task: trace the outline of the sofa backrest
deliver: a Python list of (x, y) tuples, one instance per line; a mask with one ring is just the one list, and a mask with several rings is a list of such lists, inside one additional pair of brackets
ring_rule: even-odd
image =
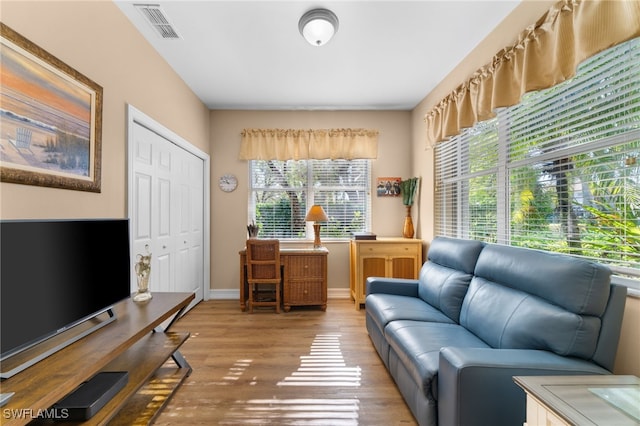
[(458, 323), (462, 303), (473, 274), (479, 254), (482, 250), (483, 243), (478, 241), (457, 239), (445, 237), (436, 237), (431, 243), (427, 256), (427, 260), (420, 271), (418, 291), (419, 297), (440, 310), (452, 320)]
[(596, 350), (592, 359), (597, 363), (610, 371), (613, 371), (621, 330), (622, 319), (623, 319), (627, 293), (627, 287), (622, 285), (612, 284), (609, 299), (605, 313), (602, 319), (601, 331)]
[[(592, 360), (596, 354), (603, 318), (609, 302), (611, 288), (609, 267), (564, 255), (522, 248), (487, 243), (480, 253), (471, 283), (464, 299), (459, 322), (494, 348), (532, 349), (547, 350), (565, 356), (572, 356)], [(606, 355), (600, 353), (599, 358), (607, 359)]]

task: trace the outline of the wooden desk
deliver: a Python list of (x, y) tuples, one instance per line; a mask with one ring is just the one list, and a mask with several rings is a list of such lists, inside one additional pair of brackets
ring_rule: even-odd
[(599, 375), (589, 375), (585, 376), (516, 376), (512, 379), (527, 393), (525, 426), (529, 426), (614, 425), (620, 426), (640, 424), (640, 378), (633, 376)]
[[(323, 247), (318, 249), (308, 248), (281, 248), (280, 252), (283, 269), (283, 298), (284, 311), (287, 312), (294, 306), (317, 305), (326, 311), (327, 299), (327, 269), (328, 249)], [(248, 285), (246, 271), (246, 252), (244, 248), (239, 252), (240, 302), (241, 311), (245, 311), (248, 297)]]
[[(2, 392), (16, 392), (2, 410), (2, 425), (21, 425), (29, 422), (42, 411), (46, 410), (80, 385), (100, 371), (129, 371), (128, 383), (96, 414), (84, 424), (147, 424), (164, 405), (192, 369), (177, 349), (187, 340), (190, 334), (167, 332), (171, 325), (194, 298), (193, 293), (153, 293), (153, 299), (143, 304), (137, 304), (130, 298), (115, 305), (116, 320), (6, 380), (2, 381)], [(169, 358), (173, 357), (178, 367), (162, 367)], [(159, 327), (163, 322), (173, 319), (164, 331)]]

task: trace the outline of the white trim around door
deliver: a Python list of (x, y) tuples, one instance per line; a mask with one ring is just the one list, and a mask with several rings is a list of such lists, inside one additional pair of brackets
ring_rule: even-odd
[[(135, 154), (134, 150), (135, 144), (132, 140), (135, 126), (142, 126), (203, 161), (203, 180), (202, 185), (203, 191), (202, 214), (203, 222), (202, 249), (203, 253), (202, 294), (204, 300), (208, 300), (210, 296), (210, 180), (210, 156), (131, 105), (127, 105), (127, 208), (129, 220), (134, 219), (134, 209), (136, 201), (134, 197), (134, 188), (135, 172), (133, 164)], [(133, 244), (133, 238), (131, 234), (130, 239), (131, 252), (134, 257)]]

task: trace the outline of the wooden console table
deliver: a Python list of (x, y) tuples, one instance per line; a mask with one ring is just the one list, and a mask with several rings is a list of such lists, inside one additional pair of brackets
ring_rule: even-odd
[[(318, 249), (310, 248), (281, 248), (280, 252), (283, 269), (283, 303), (285, 313), (293, 306), (317, 305), (326, 311), (327, 301), (327, 267), (328, 249), (323, 247)], [(240, 307), (243, 312), (246, 308), (248, 293), (248, 285), (246, 271), (246, 252), (243, 248), (239, 253), (240, 259), (239, 267), (240, 287)]]
[[(153, 297), (149, 302), (137, 304), (130, 298), (115, 305), (116, 320), (6, 380), (1, 383), (3, 393), (15, 392), (14, 396), (2, 408), (2, 425), (24, 425), (35, 419), (39, 413), (47, 410), (80, 385), (101, 371), (127, 371), (129, 375), (128, 382), (97, 414), (83, 424), (91, 425), (114, 424), (146, 424), (152, 421), (178, 387), (191, 372), (191, 368), (177, 349), (189, 338), (189, 333), (175, 333), (167, 331), (194, 298), (193, 293), (153, 293)], [(163, 366), (171, 356), (178, 367)], [(162, 330), (161, 324), (170, 321), (166, 329)]]

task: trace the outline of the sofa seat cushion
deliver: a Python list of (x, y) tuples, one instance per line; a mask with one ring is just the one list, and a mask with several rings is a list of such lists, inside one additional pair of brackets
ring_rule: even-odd
[(391, 321), (402, 320), (429, 321), (434, 322), (453, 323), (453, 321), (439, 310), (435, 308), (419, 298), (398, 295), (382, 294), (369, 294), (366, 299), (366, 307), (367, 313), (382, 332)]
[(407, 320), (397, 320), (388, 324), (385, 329), (385, 335), (390, 347), (426, 397), (437, 401), (437, 377), (439, 365), (439, 353), (442, 347), (461, 347), (488, 348), (487, 344), (463, 327), (454, 323), (444, 323)]

